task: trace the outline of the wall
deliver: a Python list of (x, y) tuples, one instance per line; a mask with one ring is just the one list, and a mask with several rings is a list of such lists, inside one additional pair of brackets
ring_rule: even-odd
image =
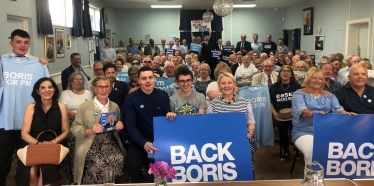
[(272, 8), (264, 8), (244, 9), (238, 8), (233, 10), (232, 14), (231, 14), (223, 18), (223, 26), (224, 30), (223, 35), (223, 41), (231, 40), (232, 44), (236, 44), (240, 39), (241, 34), (247, 34), (247, 40), (251, 42), (253, 41), (252, 37), (255, 32), (259, 35), (259, 41), (262, 42), (266, 41), (266, 34), (272, 34), (272, 40), (277, 44), (278, 38), (283, 37), (283, 19), (283, 12), (282, 8), (275, 10)]
[[(121, 39), (125, 40), (126, 47), (129, 43), (128, 40), (130, 37), (134, 38), (135, 45), (139, 44), (140, 40), (145, 40), (145, 35), (150, 33), (150, 38), (154, 39), (156, 44), (160, 44), (162, 38), (166, 38), (167, 41), (171, 40), (171, 35), (179, 35), (179, 9), (149, 9), (116, 9), (115, 14), (117, 21), (117, 38), (118, 42)], [(148, 43), (148, 40), (145, 42)]]
[[(371, 18), (371, 25), (373, 25), (374, 1), (370, 0), (316, 0), (312, 1), (308, 1), (285, 8), (285, 16), (284, 29), (302, 28), (302, 9), (310, 7), (314, 7), (314, 26), (313, 35), (325, 35), (326, 43), (325, 41), (324, 51), (314, 51), (314, 36), (312, 35), (301, 36), (301, 50), (305, 50), (310, 54), (315, 54), (317, 59), (324, 55), (328, 55), (332, 53), (342, 53), (346, 56), (348, 54), (344, 54), (345, 50), (346, 24), (346, 21), (367, 18)], [(369, 41), (373, 41), (373, 26), (371, 26), (371, 31)], [(317, 28), (322, 28), (321, 34), (317, 34)], [(370, 46), (372, 52), (373, 45)], [(370, 55), (371, 60), (373, 60), (372, 55)]]
[[(11, 15), (28, 18), (29, 22), (29, 32), (31, 39), (30, 54), (39, 57), (44, 57), (44, 39), (45, 35), (39, 35), (37, 32), (37, 21), (36, 0), (7, 1), (2, 0), (0, 8), (0, 25), (6, 25), (7, 21), (7, 14)], [(72, 37), (72, 46), (70, 49), (66, 49), (66, 53), (64, 58), (56, 58), (55, 62), (50, 63), (49, 69), (51, 76), (59, 76), (60, 72), (70, 65), (70, 54), (76, 52), (80, 53), (82, 57), (82, 66), (88, 65), (88, 48), (87, 39), (83, 37)], [(0, 32), (0, 43), (4, 43), (0, 47), (0, 54), (4, 54), (10, 52), (8, 47), (9, 39), (11, 33)], [(117, 28), (117, 23), (115, 18), (113, 9), (110, 7), (108, 7), (109, 11), (108, 15), (109, 23), (105, 26), (115, 32)], [(98, 6), (104, 6), (105, 4), (100, 0), (90, 0), (90, 2)], [(52, 28), (63, 28), (66, 34), (71, 34), (71, 28), (56, 26)], [(59, 81), (59, 77), (54, 78)], [(102, 45), (103, 41), (101, 40), (100, 44)], [(92, 74), (92, 71), (87, 73)]]

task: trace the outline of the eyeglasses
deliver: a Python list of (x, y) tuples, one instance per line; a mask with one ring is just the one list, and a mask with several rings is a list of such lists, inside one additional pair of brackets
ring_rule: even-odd
[(133, 76), (137, 75), (137, 73), (133, 73), (128, 75)]
[(101, 68), (99, 69), (94, 69), (95, 73), (96, 72), (104, 70)]
[(81, 79), (77, 79), (75, 78), (72, 80), (79, 82), (83, 82), (85, 80)]
[(192, 79), (189, 79), (185, 80), (179, 80), (178, 82), (183, 84), (186, 83), (191, 83), (192, 81)]
[(108, 89), (111, 87), (109, 86), (96, 86), (97, 88), (101, 90)]
[(152, 63), (152, 61), (142, 61), (145, 63)]
[(138, 65), (140, 63), (136, 62), (131, 64), (135, 65)]
[(290, 70), (283, 70), (280, 72), (289, 73), (290, 73)]

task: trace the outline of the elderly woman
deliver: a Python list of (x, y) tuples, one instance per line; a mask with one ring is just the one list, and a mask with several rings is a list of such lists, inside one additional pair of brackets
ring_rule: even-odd
[(130, 93), (134, 92), (136, 90), (140, 87), (140, 84), (138, 82), (138, 69), (139, 71), (138, 67), (131, 67), (128, 72), (128, 74), (130, 81), (128, 82), (129, 92)]
[(254, 134), (255, 126), (255, 122), (253, 112), (250, 101), (242, 97), (236, 95), (235, 91), (237, 86), (236, 85), (236, 80), (234, 76), (229, 72), (225, 72), (218, 77), (218, 85), (219, 89), (222, 94), (218, 97), (210, 102), (207, 111), (208, 114), (215, 113), (241, 112), (244, 112), (246, 116), (247, 133), (247, 137), (251, 139), (250, 144), (251, 154), (253, 155), (258, 150), (259, 146), (258, 138)]
[(346, 112), (340, 104), (338, 100), (335, 95), (327, 91), (323, 90), (323, 86), (325, 82), (324, 76), (321, 70), (314, 67), (308, 71), (305, 77), (304, 84), (305, 88), (299, 90), (294, 93), (292, 101), (292, 114), (293, 118), (292, 120), (293, 126), (292, 135), (292, 139), (295, 145), (304, 155), (305, 163), (312, 162), (313, 138), (313, 118), (314, 114), (341, 113), (339, 114), (357, 115), (351, 112)]
[(123, 59), (119, 58), (117, 58), (115, 62), (116, 70), (116, 72), (128, 72), (128, 66), (126, 65), (124, 65), (124, 63)]
[(205, 97), (206, 95), (206, 90), (208, 85), (212, 82), (214, 82), (214, 80), (210, 79), (210, 77), (209, 75), (211, 72), (209, 65), (208, 66), (205, 62), (204, 64), (200, 65), (200, 67), (198, 71), (199, 75), (199, 77), (196, 82), (194, 82), (195, 87), (197, 92), (202, 93)]
[[(220, 92), (218, 86), (217, 82), (215, 81), (209, 84), (206, 90), (206, 98), (208, 102), (218, 97), (219, 97)], [(231, 69), (226, 63), (222, 62), (220, 62), (216, 67), (214, 70), (214, 74), (216, 81), (220, 75), (226, 72), (227, 72), (231, 73)]]
[[(26, 107), (23, 120), (21, 132), (21, 136), (24, 141), (21, 147), (23, 147), (29, 144), (36, 145), (56, 144), (59, 143), (65, 144), (64, 139), (69, 135), (69, 128), (67, 108), (64, 104), (57, 101), (59, 90), (55, 82), (50, 78), (40, 78), (34, 85), (31, 96), (34, 98), (35, 102), (28, 104)], [(59, 171), (59, 165), (39, 165), (26, 167), (19, 159), (18, 161), (15, 179), (18, 185), (49, 185), (60, 180), (62, 176)], [(50, 132), (44, 132), (37, 140), (36, 138), (41, 132), (47, 130), (52, 130), (58, 135), (56, 136)]]
[[(116, 177), (123, 174), (125, 151), (118, 135), (118, 131), (123, 129), (124, 125), (120, 120), (120, 110), (116, 103), (109, 100), (108, 97), (113, 85), (109, 78), (105, 77), (96, 77), (92, 83), (95, 94), (94, 100), (88, 101), (82, 104), (78, 109), (77, 114), (73, 123), (71, 130), (76, 139), (76, 145), (74, 171), (74, 182), (78, 184), (103, 184), (103, 173), (106, 170), (114, 170)], [(103, 133), (104, 131), (104, 126), (100, 124), (102, 113), (107, 113), (110, 112), (117, 112), (117, 122), (115, 125), (115, 130)]]
[(284, 153), (280, 157), (282, 161), (289, 159), (289, 149), (288, 130), (292, 123), (291, 118), (285, 118), (279, 117), (279, 113), (282, 109), (286, 110), (291, 108), (292, 104), (292, 96), (295, 91), (301, 88), (301, 85), (295, 81), (295, 76), (292, 69), (289, 65), (283, 65), (280, 69), (276, 82), (271, 86), (269, 91), (270, 93), (271, 108), (273, 116), (273, 124), (278, 127), (278, 130), (280, 138), (280, 143)]
[(268, 55), (265, 53), (261, 53), (260, 58), (263, 62), (264, 60), (268, 59)]

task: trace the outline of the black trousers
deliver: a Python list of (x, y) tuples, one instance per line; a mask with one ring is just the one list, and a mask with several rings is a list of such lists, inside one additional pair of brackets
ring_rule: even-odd
[(288, 135), (289, 127), (292, 126), (292, 121), (278, 121), (274, 119), (273, 118), (274, 123), (278, 128), (278, 130), (280, 138), (280, 142), (282, 149), (288, 151), (289, 147), (289, 139)]
[(133, 142), (130, 143), (130, 144), (128, 153), (126, 158), (126, 162), (127, 172), (128, 172), (130, 176), (131, 182), (136, 183), (144, 183), (145, 181), (144, 175), (143, 174), (141, 170), (143, 165), (147, 160), (148, 154), (143, 147), (141, 147)]
[(12, 159), (14, 151), (19, 149), (21, 144), (23, 140), (21, 138), (21, 131), (19, 130), (8, 130), (0, 129), (0, 186), (5, 186), (6, 180), (10, 170), (12, 162)]

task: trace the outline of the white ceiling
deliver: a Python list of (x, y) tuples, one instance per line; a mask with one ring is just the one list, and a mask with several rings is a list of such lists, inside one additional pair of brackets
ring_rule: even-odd
[[(206, 9), (207, 7), (212, 8), (215, 0), (102, 0), (106, 3), (115, 8), (150, 8), (150, 5), (183, 5), (182, 9)], [(286, 7), (295, 4), (299, 2), (306, 1), (304, 0), (233, 0), (233, 4), (257, 4), (256, 8), (269, 8)]]

